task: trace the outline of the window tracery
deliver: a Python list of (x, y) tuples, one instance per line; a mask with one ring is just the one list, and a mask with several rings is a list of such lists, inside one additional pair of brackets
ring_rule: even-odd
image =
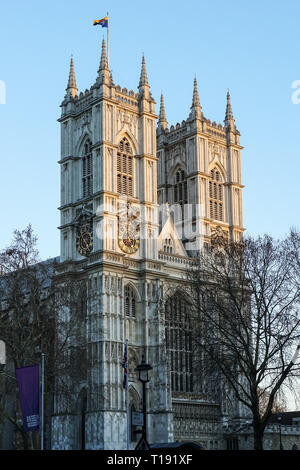
[(171, 375), (171, 383), (172, 391), (179, 392), (193, 392), (192, 355), (192, 330), (190, 320), (188, 317), (188, 305), (185, 299), (178, 293), (169, 298), (165, 304), (165, 321), (166, 347), (170, 363)]

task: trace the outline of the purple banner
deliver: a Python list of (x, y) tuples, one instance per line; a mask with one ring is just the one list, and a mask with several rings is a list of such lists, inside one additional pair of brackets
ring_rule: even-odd
[(34, 365), (21, 368), (16, 368), (16, 376), (18, 381), (20, 401), (22, 413), (24, 431), (33, 431), (39, 429), (40, 419), (40, 371), (39, 365)]

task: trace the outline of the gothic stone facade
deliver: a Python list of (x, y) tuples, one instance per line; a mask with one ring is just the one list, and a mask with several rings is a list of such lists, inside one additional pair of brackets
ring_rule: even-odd
[[(125, 339), (129, 340), (129, 399), (131, 412), (141, 408), (142, 390), (135, 369), (143, 355), (153, 368), (147, 394), (147, 434), (149, 442), (198, 441), (206, 448), (222, 448), (222, 424), (228, 413), (225, 403), (215, 401), (206, 391), (196, 387), (192, 380), (190, 334), (184, 331), (176, 319), (185, 314), (184, 298), (179, 294), (185, 271), (202, 243), (208, 243), (212, 234), (220, 231), (231, 239), (239, 240), (243, 233), (241, 167), (241, 148), (228, 94), (224, 126), (206, 119), (202, 113), (195, 79), (191, 110), (187, 120), (169, 129), (162, 96), (159, 117), (155, 113), (155, 102), (151, 94), (143, 57), (138, 93), (115, 85), (109, 68), (103, 40), (101, 59), (96, 82), (90, 89), (78, 95), (72, 59), (66, 94), (61, 106), (61, 207), (61, 253), (56, 275), (58, 280), (67, 274), (86, 280), (89, 293), (85, 325), (89, 351), (94, 363), (74, 392), (78, 394), (78, 407), (69, 411), (60, 395), (55, 396), (51, 440), (53, 449), (126, 449), (126, 407), (122, 363)], [(175, 208), (185, 211), (188, 204), (192, 210), (183, 214), (189, 222), (187, 229), (178, 219)], [(161, 299), (168, 299), (168, 319), (160, 308)], [(186, 338), (182, 346), (170, 337), (173, 333)], [(131, 448), (135, 447), (138, 437), (131, 426)]]

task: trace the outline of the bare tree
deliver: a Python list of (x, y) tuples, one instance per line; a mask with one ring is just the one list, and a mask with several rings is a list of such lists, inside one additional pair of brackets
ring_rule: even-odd
[[(300, 318), (299, 311), (300, 299), (299, 266), (300, 252), (299, 233), (294, 230), (285, 239), (278, 241), (267, 235), (255, 239), (249, 237), (242, 243), (228, 243), (223, 236), (212, 240), (212, 246), (200, 254), (196, 263), (188, 272), (190, 312), (190, 318), (193, 324), (193, 339), (199, 362), (197, 369), (213, 378), (237, 399), (246, 409), (250, 410), (253, 418), (254, 449), (262, 449), (264, 431), (279, 393), (285, 387), (292, 387), (294, 378), (299, 376), (299, 367), (296, 363), (300, 346)], [(262, 402), (264, 402), (264, 412), (261, 413)]]
[[(274, 399), (272, 409), (272, 414), (279, 413), (281, 413), (287, 411), (287, 405), (285, 396), (284, 396), (279, 392), (282, 390), (279, 390)], [(259, 397), (260, 396), (259, 406), (260, 410), (260, 415), (263, 416), (267, 408), (270, 396), (270, 392), (266, 390), (261, 391), (259, 388), (258, 393)]]
[[(23, 431), (20, 415), (17, 384), (14, 378), (15, 368), (40, 363), (42, 351), (45, 355), (45, 385), (46, 409), (55, 392), (67, 408), (73, 410), (77, 399), (77, 385), (85, 380), (88, 367), (86, 332), (86, 283), (84, 279), (55, 279), (55, 260), (40, 262), (36, 246), (37, 238), (30, 225), (25, 230), (15, 230), (11, 245), (0, 253), (0, 264), (2, 268), (2, 275), (0, 279), (0, 338), (6, 342), (8, 365), (5, 377), (6, 394), (14, 397), (15, 406), (13, 410), (7, 408), (3, 399), (1, 407), (2, 415), (12, 423), (23, 439), (23, 448), (28, 449), (39, 446), (37, 436)], [(46, 415), (45, 425), (49, 424)]]

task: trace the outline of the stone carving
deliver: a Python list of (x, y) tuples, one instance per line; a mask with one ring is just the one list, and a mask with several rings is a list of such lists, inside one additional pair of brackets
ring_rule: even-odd
[(131, 132), (134, 137), (137, 137), (137, 125), (138, 121), (136, 116), (132, 114), (127, 111), (123, 111), (119, 110), (117, 113), (117, 130), (118, 132), (123, 129), (127, 129)]
[(91, 135), (91, 129), (90, 125), (91, 121), (91, 112), (86, 112), (77, 120), (78, 128), (81, 128), (81, 132), (83, 133), (86, 131), (90, 133)]
[(175, 144), (168, 152), (168, 159), (178, 160), (185, 161), (186, 150), (184, 144)]

